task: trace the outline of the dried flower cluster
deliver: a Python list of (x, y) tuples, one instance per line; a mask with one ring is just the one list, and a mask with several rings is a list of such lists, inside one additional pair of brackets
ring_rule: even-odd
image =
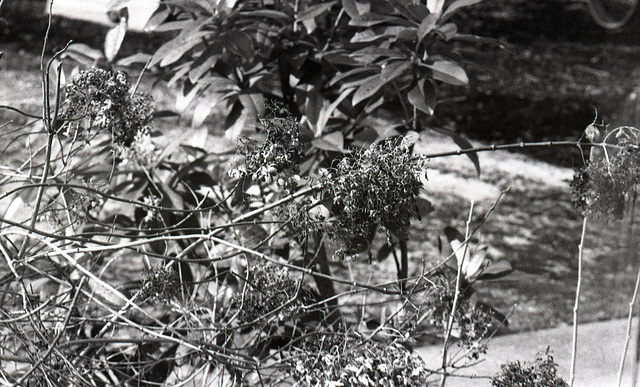
[(307, 198), (297, 201), (290, 201), (287, 205), (282, 207), (277, 214), (280, 219), (288, 219), (287, 226), (287, 235), (296, 237), (299, 242), (303, 241), (311, 234), (323, 229), (325, 218), (318, 209), (319, 204), (315, 203), (311, 198)]
[(431, 373), (426, 369), (423, 360), (417, 353), (413, 353), (405, 347), (397, 343), (389, 344), (371, 341), (360, 344), (355, 338), (345, 334), (337, 334), (332, 336), (312, 337), (300, 348), (291, 366), (291, 373), (299, 386), (423, 386), (428, 385), (427, 380)]
[(247, 138), (240, 138), (238, 145), (238, 153), (245, 157), (245, 166), (242, 173), (253, 176), (257, 180), (270, 182), (279, 173), (284, 173), (286, 180), (290, 180), (297, 172), (298, 165), (304, 153), (305, 148), (301, 139), (297, 119), (285, 110), (280, 108), (276, 105), (267, 105), (267, 115), (259, 120), (266, 131), (266, 139), (262, 142)]
[(277, 321), (284, 321), (296, 316), (305, 302), (305, 296), (310, 294), (310, 289), (304, 284), (290, 276), (286, 268), (264, 263), (250, 265), (246, 281), (246, 286), (241, 294), (234, 295), (233, 303), (239, 306), (238, 320), (242, 323), (250, 322), (262, 318), (268, 318), (272, 313), (276, 313)]
[(87, 135), (92, 129), (105, 130), (111, 134), (113, 144), (118, 147), (128, 148), (145, 133), (149, 131), (149, 124), (153, 116), (153, 100), (150, 95), (143, 93), (137, 93), (130, 95), (130, 85), (125, 74), (121, 72), (114, 73), (103, 69), (94, 68), (82, 71), (74, 77), (73, 82), (65, 87), (67, 107), (62, 118), (71, 121), (70, 129), (76, 136)]
[(178, 272), (172, 268), (157, 267), (152, 270), (144, 281), (140, 291), (140, 295), (141, 299), (145, 299), (150, 298), (164, 302), (170, 301), (173, 297), (177, 295), (180, 288), (180, 277)]
[(402, 239), (407, 239), (411, 217), (418, 215), (415, 200), (422, 186), (420, 175), (423, 171), (422, 165), (414, 160), (406, 147), (398, 146), (391, 141), (386, 141), (379, 144), (372, 144), (368, 149), (355, 151), (353, 155), (338, 162), (337, 166), (321, 177), (327, 196), (332, 198), (337, 219), (332, 235), (344, 242), (344, 254), (350, 255), (361, 252), (369, 248), (372, 239), (379, 226)]
[(635, 194), (636, 186), (640, 179), (640, 134), (636, 128), (622, 127), (616, 129), (609, 134), (612, 143), (604, 142), (602, 146), (597, 146), (592, 149), (593, 154), (587, 166), (576, 171), (571, 186), (574, 193), (574, 202), (577, 207), (583, 210), (585, 214), (593, 214), (600, 217), (612, 219), (623, 219), (625, 208)]

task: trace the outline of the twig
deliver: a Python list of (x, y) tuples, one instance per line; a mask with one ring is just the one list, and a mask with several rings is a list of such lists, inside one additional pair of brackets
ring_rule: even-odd
[(466, 225), (464, 250), (461, 258), (458, 262), (455, 290), (453, 303), (448, 322), (443, 345), (442, 366), (443, 373), (441, 377), (440, 387), (444, 387), (446, 380), (447, 352), (448, 346), (452, 331), (457, 307), (460, 300), (460, 286), (462, 279), (462, 270), (464, 259), (467, 254), (468, 248), (468, 242), (471, 232), (471, 224), (475, 202), (471, 201), (468, 220)]
[[(547, 141), (545, 142), (524, 142), (508, 144), (492, 145), (457, 150), (437, 153), (418, 155), (413, 157), (418, 158), (429, 159), (452, 156), (456, 156), (474, 153), (490, 151), (507, 150), (526, 148), (546, 147), (567, 146), (575, 146), (579, 147), (586, 146), (603, 146), (603, 143), (594, 143), (575, 141)], [(620, 149), (624, 148), (622, 146), (610, 144), (606, 144), (606, 147)]]
[(584, 217), (581, 236), (581, 240), (579, 245), (578, 266), (578, 278), (576, 286), (576, 293), (575, 302), (573, 310), (573, 323), (572, 346), (572, 350), (570, 372), (570, 378), (569, 385), (573, 386), (575, 375), (575, 370), (577, 350), (578, 332), (578, 321), (579, 303), (582, 278), (582, 271), (583, 255), (584, 243), (588, 219), (587, 214)]
[[(618, 373), (618, 387), (621, 385), (624, 365), (629, 344), (631, 339), (634, 307), (636, 303), (640, 289), (640, 268), (639, 266), (635, 286), (631, 301), (629, 303), (629, 310), (625, 342)], [(636, 258), (636, 248), (633, 237), (633, 230), (635, 214), (635, 207), (637, 198), (637, 194), (634, 194), (630, 211), (629, 230), (627, 236), (627, 252), (631, 258)], [(632, 384), (635, 387), (637, 382), (637, 375), (638, 355), (639, 347), (636, 345), (633, 367), (631, 372)], [(640, 341), (640, 327), (636, 329), (636, 344)]]
[[(620, 362), (617, 378), (617, 383), (618, 387), (620, 387), (622, 382), (622, 376), (624, 368), (624, 365), (631, 337), (632, 332), (633, 312), (640, 288), (640, 267), (639, 267), (636, 280), (634, 291), (631, 299), (629, 303), (629, 309), (627, 325), (625, 342)], [(635, 379), (635, 374), (631, 376)]]
[(56, 347), (58, 342), (62, 336), (65, 332), (76, 303), (79, 295), (86, 279), (86, 277), (83, 277), (77, 287), (74, 295), (70, 305), (69, 304), (68, 310), (61, 327), (56, 334), (54, 338), (45, 352), (31, 368), (26, 372), (20, 378), (16, 383), (17, 386), (21, 386), (26, 379), (48, 358), (51, 353)]

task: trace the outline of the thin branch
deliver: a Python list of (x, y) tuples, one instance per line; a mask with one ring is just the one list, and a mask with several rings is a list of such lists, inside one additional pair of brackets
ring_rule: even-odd
[[(629, 311), (627, 325), (625, 344), (621, 358), (618, 375), (618, 387), (622, 384), (622, 377), (626, 356), (631, 338), (634, 308), (637, 301), (640, 290), (640, 266), (639, 266), (633, 294), (629, 304)], [(634, 193), (630, 211), (629, 229), (627, 235), (627, 254), (635, 261), (633, 258), (637, 258), (636, 249), (637, 247), (633, 238), (634, 229), (633, 231), (635, 216), (635, 209), (637, 198), (637, 193)], [(637, 382), (638, 351), (640, 350), (637, 345), (636, 346), (634, 360), (631, 372), (632, 384), (635, 387)], [(639, 343), (640, 337), (640, 326), (636, 330), (636, 344)]]
[(580, 296), (582, 276), (583, 253), (588, 217), (586, 214), (583, 220), (581, 239), (579, 246), (578, 263), (578, 278), (576, 286), (576, 293), (575, 302), (573, 310), (573, 323), (572, 346), (572, 350), (570, 372), (570, 378), (569, 385), (573, 386), (575, 375), (575, 369), (577, 352), (578, 336), (578, 317)]
[(471, 236), (471, 224), (475, 202), (471, 201), (468, 220), (466, 225), (464, 251), (463, 250), (462, 259), (458, 260), (455, 290), (453, 303), (448, 322), (443, 346), (442, 363), (442, 368), (443, 372), (440, 383), (440, 387), (444, 387), (446, 381), (447, 351), (454, 323), (456, 310), (460, 301), (460, 286), (462, 279), (462, 270), (464, 262), (464, 258), (466, 257), (468, 249), (469, 239)]

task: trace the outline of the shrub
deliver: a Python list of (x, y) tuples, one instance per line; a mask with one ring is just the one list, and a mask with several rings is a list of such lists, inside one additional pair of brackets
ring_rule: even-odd
[(534, 362), (530, 364), (525, 363), (523, 364), (519, 361), (512, 362), (501, 365), (501, 373), (492, 379), (492, 386), (497, 387), (565, 387), (569, 385), (562, 379), (556, 375), (557, 370), (557, 366), (548, 350), (544, 353), (538, 353)]

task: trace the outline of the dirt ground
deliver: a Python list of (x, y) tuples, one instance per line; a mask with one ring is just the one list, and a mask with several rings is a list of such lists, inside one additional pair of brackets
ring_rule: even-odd
[[(596, 27), (587, 14), (584, 4), (574, 1), (554, 1), (486, 0), (461, 16), (461, 30), (497, 39), (506, 46), (457, 44), (457, 52), (465, 61), (473, 82), (468, 89), (445, 89), (431, 125), (451, 127), (479, 143), (578, 139), (587, 125), (595, 119), (595, 114), (613, 124), (640, 125), (637, 105), (640, 65), (640, 35), (627, 31), (607, 32)], [(463, 228), (472, 198), (477, 201), (475, 220), (481, 219), (504, 188), (511, 187), (481, 230), (481, 242), (488, 245), (491, 258), (509, 260), (517, 271), (503, 280), (480, 283), (477, 288), (479, 297), (510, 316), (509, 331), (534, 330), (570, 322), (577, 275), (577, 254), (582, 218), (572, 206), (569, 185), (573, 170), (583, 162), (580, 150), (576, 149), (541, 149), (524, 153), (489, 152), (481, 155), (482, 174), (479, 181), (470, 162), (464, 157), (432, 160), (429, 165), (433, 185), (428, 190), (436, 211), (415, 226), (410, 247), (415, 268), (437, 256), (437, 240), (446, 224)], [(620, 317), (627, 312), (637, 268), (637, 254), (628, 254), (628, 220), (617, 223), (591, 222), (588, 232), (581, 320), (590, 321)], [(0, 62), (0, 104), (14, 106), (38, 115), (40, 101), (39, 48), (38, 27), (25, 34), (18, 33), (21, 25), (10, 20), (4, 22), (0, 43), (5, 53)], [(424, 153), (456, 148), (444, 139), (435, 137), (423, 145)], [(2, 164), (9, 163), (22, 143), (3, 144)], [(67, 22), (59, 22), (60, 32), (54, 40), (63, 43), (74, 31)], [(89, 36), (83, 28), (76, 30), (85, 35), (74, 38), (90, 42), (99, 41), (100, 28)], [(12, 119), (18, 124), (26, 120), (4, 110), (0, 115), (0, 124)], [(391, 262), (385, 262), (380, 268), (394, 270)]]

